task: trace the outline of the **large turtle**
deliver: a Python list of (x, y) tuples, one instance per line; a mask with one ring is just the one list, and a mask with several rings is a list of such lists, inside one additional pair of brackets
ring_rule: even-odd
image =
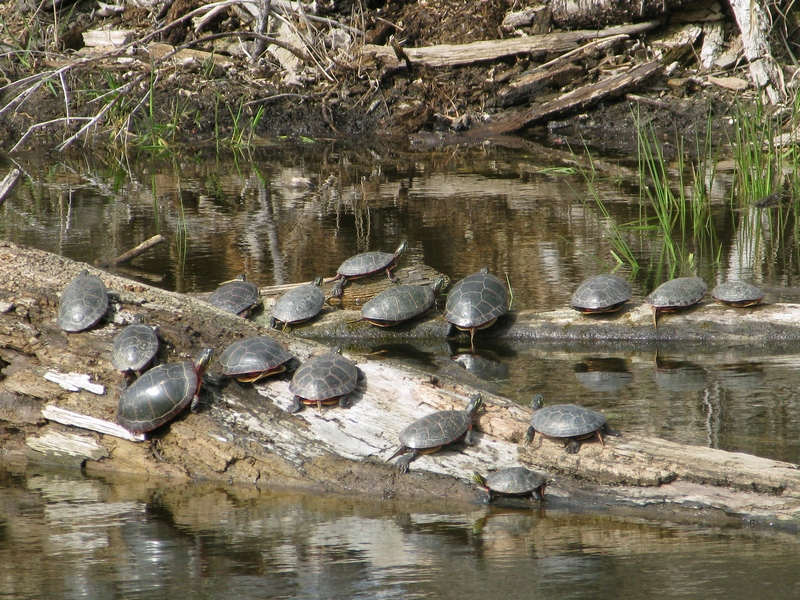
[(711, 295), (714, 300), (725, 305), (741, 308), (753, 306), (758, 304), (763, 300), (764, 294), (759, 288), (748, 283), (739, 281), (732, 281), (718, 284), (712, 291)]
[(310, 405), (315, 403), (320, 411), (322, 405), (337, 404), (343, 407), (349, 406), (347, 396), (355, 390), (361, 374), (355, 363), (340, 355), (340, 350), (337, 346), (332, 352), (316, 356), (303, 363), (296, 371), (289, 386), (289, 390), (294, 396), (288, 412), (298, 412), (304, 404)]
[(388, 460), (401, 456), (396, 462), (397, 469), (402, 473), (408, 472), (410, 463), (420, 455), (432, 453), (439, 450), (442, 446), (462, 440), (465, 444), (470, 445), (474, 443), (472, 437), (473, 417), (482, 405), (482, 399), (480, 395), (474, 395), (464, 410), (451, 410), (439, 411), (418, 419), (405, 428), (399, 435), (401, 446)]
[(565, 404), (543, 407), (543, 398), (542, 394), (537, 394), (531, 403), (533, 411), (530, 424), (525, 437), (525, 444), (531, 444), (537, 431), (545, 437), (563, 440), (565, 444), (565, 451), (570, 454), (578, 453), (583, 440), (595, 437), (604, 445), (604, 435), (621, 435), (607, 425), (605, 417), (599, 413), (577, 405)]
[(323, 277), (317, 277), (312, 284), (301, 285), (288, 291), (280, 297), (272, 307), (271, 312), (270, 327), (277, 328), (278, 321), (283, 324), (282, 329), (286, 329), (288, 325), (305, 322), (315, 317), (323, 308), (325, 297), (322, 289)]
[(236, 279), (221, 284), (208, 298), (208, 302), (220, 309), (237, 315), (246, 318), (250, 315), (252, 309), (260, 302), (259, 291), (256, 285), (247, 281), (245, 274), (239, 274)]
[(377, 326), (384, 327), (392, 326), (423, 315), (433, 307), (437, 296), (443, 288), (445, 281), (444, 276), (439, 276), (429, 285), (409, 285), (405, 284), (391, 287), (378, 294), (367, 302), (361, 309), (362, 318)]
[(450, 325), (447, 335), (451, 336), (456, 329), (470, 332), (470, 342), (472, 343), (475, 331), (489, 327), (508, 310), (508, 299), (506, 286), (496, 277), (488, 273), (488, 268), (484, 267), (478, 272), (465, 277), (454, 285), (448, 295), (445, 308), (444, 317)]
[(188, 361), (158, 365), (148, 371), (123, 391), (120, 397), (116, 416), (119, 424), (135, 433), (143, 433), (151, 431), (173, 419), (190, 403), (195, 410), (203, 376), (211, 360), (213, 349), (205, 349), (194, 362)]
[(254, 336), (236, 341), (229, 345), (221, 354), (219, 360), (223, 375), (233, 377), (242, 382), (254, 382), (268, 376), (286, 371), (286, 363), (295, 357), (279, 343), (268, 336)]
[(618, 311), (632, 297), (632, 286), (625, 280), (617, 276), (609, 274), (601, 274), (589, 278), (582, 282), (572, 296), (570, 304), (573, 309), (583, 313), (606, 313)]
[(491, 502), (495, 498), (499, 496), (529, 497), (533, 499), (544, 500), (544, 494), (547, 483), (546, 477), (523, 466), (517, 466), (504, 469), (494, 472), (484, 477), (477, 473), (473, 473), (473, 480), (487, 492), (487, 502)]
[(108, 298), (107, 291), (103, 282), (98, 276), (90, 274), (85, 268), (81, 273), (70, 281), (62, 293), (59, 303), (57, 322), (60, 328), (69, 332), (78, 332), (86, 330), (98, 323), (105, 314), (108, 308)]
[(401, 256), (407, 248), (407, 241), (403, 240), (393, 254), (384, 252), (375, 251), (358, 254), (347, 259), (340, 265), (333, 280), (337, 282), (331, 292), (332, 297), (338, 297), (342, 295), (344, 286), (348, 280), (360, 278), (379, 273), (385, 272), (391, 281), (397, 283), (398, 281), (392, 271)]
[(144, 323), (144, 315), (139, 314), (134, 318), (134, 322), (124, 328), (114, 339), (111, 357), (112, 365), (117, 369), (126, 373), (134, 371), (141, 373), (154, 359), (159, 347), (159, 340), (154, 328)]
[(707, 291), (707, 285), (700, 277), (682, 277), (667, 281), (659, 286), (643, 300), (652, 306), (654, 327), (657, 328), (658, 313), (673, 312), (690, 306), (699, 302)]

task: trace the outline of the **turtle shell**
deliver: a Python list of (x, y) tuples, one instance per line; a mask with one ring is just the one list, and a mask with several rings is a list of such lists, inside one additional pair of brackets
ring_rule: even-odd
[(119, 424), (136, 434), (150, 431), (170, 421), (192, 402), (199, 392), (203, 374), (210, 361), (212, 352), (209, 348), (199, 356), (196, 362), (188, 361), (159, 365), (149, 370), (131, 385), (125, 389), (120, 397), (116, 416)]
[(361, 310), (362, 317), (374, 324), (381, 326), (390, 326), (423, 315), (431, 309), (435, 302), (436, 296), (444, 284), (444, 278), (440, 277), (431, 285), (409, 285), (405, 284), (391, 287), (378, 294), (364, 305)]
[(78, 276), (71, 280), (64, 290), (60, 298), (57, 322), (60, 328), (69, 332), (77, 332), (85, 330), (95, 325), (105, 314), (108, 308), (108, 298), (105, 286), (99, 277), (89, 274), (87, 270), (83, 270)]
[(447, 298), (444, 315), (444, 319), (461, 329), (476, 329), (490, 324), (508, 310), (507, 287), (496, 277), (488, 273), (487, 269), (483, 269), (479, 272), (469, 275), (456, 283), (450, 291)]
[(764, 296), (763, 292), (757, 287), (745, 282), (735, 281), (718, 284), (710, 293), (716, 302), (736, 307), (746, 307), (755, 305), (760, 303)]
[(483, 484), (493, 492), (509, 495), (520, 495), (529, 494), (546, 484), (546, 479), (541, 475), (523, 466), (518, 466), (504, 469), (494, 472), (486, 476), (483, 480)]
[(243, 274), (238, 279), (224, 283), (215, 290), (208, 299), (208, 302), (222, 310), (245, 317), (249, 316), (250, 311), (259, 301), (259, 291), (256, 285), (245, 280)]
[(625, 280), (617, 276), (609, 274), (601, 274), (589, 278), (582, 282), (573, 295), (570, 303), (572, 308), (578, 311), (586, 313), (596, 313), (613, 312), (618, 310), (632, 297), (632, 286)]
[(404, 240), (394, 253), (390, 253), (378, 251), (373, 251), (357, 254), (347, 259), (341, 264), (337, 270), (337, 275), (343, 276), (349, 278), (356, 278), (378, 273), (388, 268), (396, 262), (406, 249), (406, 243)]
[(224, 375), (231, 376), (244, 381), (255, 381), (263, 377), (285, 371), (284, 363), (295, 357), (278, 342), (267, 336), (255, 336), (236, 341), (227, 347), (219, 357), (219, 361)]
[(116, 336), (114, 340), (111, 358), (112, 365), (117, 369), (123, 371), (138, 371), (145, 368), (153, 359), (158, 351), (159, 343), (158, 337), (152, 327), (144, 323), (140, 314), (134, 322), (127, 326)]
[(335, 352), (331, 352), (314, 357), (305, 362), (297, 369), (289, 386), (289, 391), (306, 403), (324, 402), (337, 399), (350, 393), (356, 388), (358, 381), (358, 370), (355, 363)]
[(581, 437), (596, 431), (605, 425), (606, 421), (605, 417), (599, 413), (580, 406), (569, 404), (562, 404), (542, 407), (534, 411), (529, 425), (537, 432), (549, 437), (562, 438)]
[(325, 296), (322, 286), (322, 278), (317, 278), (313, 284), (302, 285), (288, 291), (279, 298), (271, 309), (271, 316), (274, 321), (279, 321), (285, 324), (299, 323), (310, 320), (318, 314), (323, 308)]
[(660, 285), (651, 293), (644, 300), (653, 307), (659, 309), (681, 308), (690, 306), (700, 301), (707, 291), (707, 285), (700, 277), (683, 277), (670, 280)]
[(436, 412), (421, 418), (407, 426), (399, 435), (399, 440), (403, 446), (413, 449), (423, 449), (436, 448), (457, 440), (466, 434), (471, 426), (472, 418), (465, 410), (447, 410)]

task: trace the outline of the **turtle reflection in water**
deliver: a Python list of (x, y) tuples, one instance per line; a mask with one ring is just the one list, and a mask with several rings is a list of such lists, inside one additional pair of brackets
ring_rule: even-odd
[(565, 444), (565, 451), (570, 454), (574, 454), (579, 451), (583, 440), (596, 437), (604, 446), (604, 435), (620, 436), (619, 432), (612, 429), (607, 425), (605, 417), (600, 413), (575, 405), (565, 404), (543, 407), (543, 398), (542, 394), (537, 394), (531, 403), (533, 413), (525, 439), (525, 445), (531, 444), (536, 432), (548, 438), (563, 440)]
[(480, 395), (474, 395), (464, 410), (451, 410), (439, 411), (421, 418), (407, 426), (399, 435), (401, 446), (388, 460), (401, 456), (396, 462), (397, 469), (402, 473), (408, 472), (410, 463), (420, 455), (432, 453), (449, 444), (461, 441), (468, 445), (473, 445), (473, 417), (482, 405), (482, 399)]

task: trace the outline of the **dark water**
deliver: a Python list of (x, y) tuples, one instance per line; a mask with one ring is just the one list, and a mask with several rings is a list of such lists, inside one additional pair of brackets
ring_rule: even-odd
[[(704, 597), (797, 597), (798, 542), (794, 533), (739, 523), (570, 510), (554, 501), (543, 510), (453, 509), (436, 502), (423, 509), (379, 501), (248, 490), (99, 481), (70, 473), (6, 473), (0, 484), (0, 596), (12, 598), (217, 597), (267, 598)], [(160, 232), (168, 241), (119, 270), (121, 274), (171, 290), (202, 293), (242, 272), (261, 286), (331, 276), (343, 259), (361, 250), (393, 250), (401, 239), (410, 240), (403, 264), (424, 262), (457, 279), (486, 266), (512, 283), (515, 309), (563, 307), (582, 278), (616, 267), (607, 220), (587, 197), (584, 176), (564, 169), (573, 165), (572, 156), (553, 149), (503, 150), (491, 148), (396, 156), (344, 153), (333, 147), (260, 153), (236, 163), (198, 156), (172, 160), (105, 161), (90, 156), (48, 163), (24, 162), (29, 176), (0, 210), (0, 237), (90, 262), (111, 258)], [(602, 410), (614, 427), (629, 432), (800, 462), (800, 393), (797, 385), (800, 345), (711, 350), (665, 344), (657, 347), (482, 344), (475, 355), (451, 356), (440, 348), (403, 348), (393, 354), (432, 372), (448, 373), (526, 404), (539, 391), (549, 400), (574, 402)], [(794, 207), (784, 205), (769, 212), (740, 208), (723, 169), (710, 187), (714, 232), (713, 241), (687, 240), (679, 275), (695, 271), (709, 282), (744, 278), (766, 288), (768, 301), (797, 301), (799, 265)], [(605, 169), (594, 183), (615, 223), (632, 223), (643, 211), (629, 160)], [(617, 272), (630, 278), (639, 299), (667, 277), (661, 236), (653, 231), (626, 233), (641, 270), (622, 265)]]

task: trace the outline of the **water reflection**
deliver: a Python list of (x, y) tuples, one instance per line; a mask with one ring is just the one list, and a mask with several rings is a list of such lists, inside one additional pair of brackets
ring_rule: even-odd
[(631, 383), (633, 376), (628, 367), (627, 361), (617, 357), (588, 357), (575, 365), (574, 369), (575, 377), (583, 386), (592, 391), (599, 392), (616, 392)]
[(18, 598), (198, 597), (277, 598), (442, 598), (537, 597), (743, 597), (743, 590), (758, 597), (758, 582), (769, 577), (770, 595), (794, 597), (800, 578), (793, 566), (800, 557), (800, 538), (787, 532), (743, 528), (736, 520), (720, 516), (716, 523), (703, 524), (674, 512), (668, 525), (644, 514), (627, 516), (595, 513), (559, 502), (535, 503), (519, 511), (483, 505), (448, 507), (440, 502), (411, 504), (317, 494), (305, 494), (201, 484), (159, 486), (139, 480), (100, 481), (71, 473), (30, 472), (25, 474), (2, 473), (0, 519), (6, 532), (0, 541), (0, 594)]

